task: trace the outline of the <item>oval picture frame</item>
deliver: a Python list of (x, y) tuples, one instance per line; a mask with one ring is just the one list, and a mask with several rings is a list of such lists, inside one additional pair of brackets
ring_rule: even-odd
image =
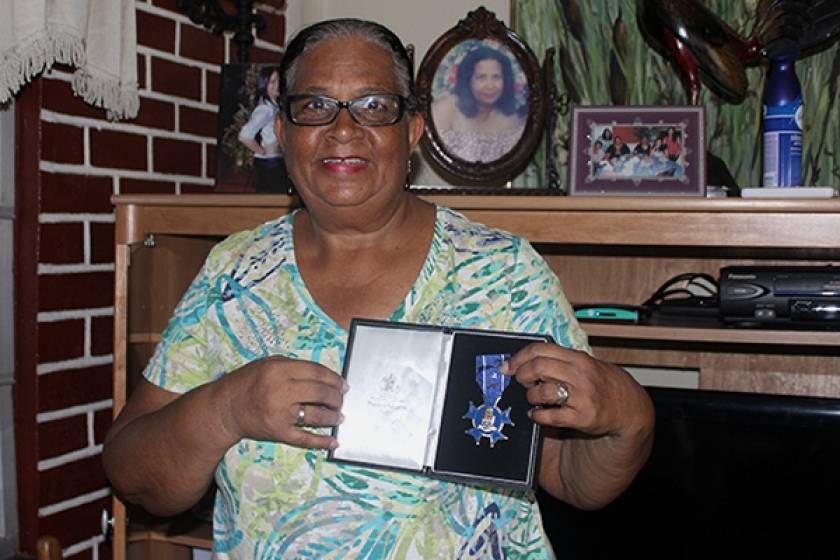
[[(503, 182), (511, 179), (523, 170), (538, 147), (545, 127), (549, 97), (538, 60), (529, 47), (489, 11), (482, 7), (471, 12), (455, 26), (440, 36), (427, 52), (419, 67), (416, 84), (419, 109), (425, 120), (423, 148), (437, 166), (458, 177), (476, 182)], [(488, 50), (495, 51), (496, 63), (480, 66), (479, 77), (472, 78)], [(494, 81), (496, 85), (480, 86)], [(485, 106), (492, 103), (489, 112)], [(484, 96), (482, 108), (480, 96)], [(486, 117), (479, 121), (475, 117)]]

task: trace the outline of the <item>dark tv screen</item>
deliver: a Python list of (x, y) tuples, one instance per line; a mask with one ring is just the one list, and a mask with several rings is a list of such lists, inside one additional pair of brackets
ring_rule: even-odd
[(804, 559), (840, 559), (840, 400), (819, 398), (673, 389), (648, 388), (658, 412), (655, 440), (651, 458), (630, 487), (615, 501), (599, 511), (581, 511), (566, 505), (543, 493), (538, 494), (547, 532), (559, 559), (643, 558), (650, 559), (771, 558)]

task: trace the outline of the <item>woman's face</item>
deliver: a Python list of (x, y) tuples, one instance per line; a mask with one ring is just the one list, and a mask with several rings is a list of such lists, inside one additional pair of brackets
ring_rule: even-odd
[(269, 79), (268, 83), (266, 87), (266, 92), (269, 98), (270, 99), (276, 101), (279, 95), (279, 86), (280, 80), (278, 71), (273, 71)]
[(502, 94), (504, 86), (504, 81), (501, 63), (494, 59), (486, 59), (478, 62), (474, 68), (470, 83), (471, 92), (479, 105), (488, 106), (492, 106), (498, 101)]
[[(299, 126), (289, 122), (284, 115), (276, 120), (276, 129), (289, 174), (297, 190), (311, 211), (319, 207), (355, 207), (372, 200), (389, 201), (402, 192), (407, 172), (408, 158), (423, 132), (423, 120), (419, 113), (411, 116), (407, 113), (395, 125), (367, 127), (356, 124), (346, 109), (341, 109), (332, 124), (320, 126)], [(298, 62), (295, 81), (290, 86), (290, 95), (310, 94), (327, 96), (344, 101), (375, 93), (400, 94), (398, 82), (390, 51), (358, 37), (342, 37), (323, 41), (304, 54)]]

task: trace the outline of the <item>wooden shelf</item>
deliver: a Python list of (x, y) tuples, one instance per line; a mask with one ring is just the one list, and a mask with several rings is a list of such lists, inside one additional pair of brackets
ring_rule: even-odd
[(184, 531), (175, 530), (170, 524), (143, 525), (133, 526), (128, 530), (128, 543), (152, 541), (210, 550), (212, 549), (212, 523), (208, 521), (201, 521)]
[(653, 326), (587, 322), (581, 324), (590, 337), (660, 341), (708, 343), (777, 345), (794, 346), (819, 346), (840, 347), (840, 331), (820, 331), (730, 328), (715, 328), (672, 326)]
[[(840, 347), (840, 331), (816, 330), (799, 330), (726, 328), (696, 327), (583, 322), (582, 326), (590, 337), (599, 337), (623, 339), (654, 340), (678, 342), (688, 342), (750, 344), (766, 344), (796, 346), (823, 346)], [(161, 340), (161, 333), (135, 333), (129, 335), (129, 343), (142, 344), (155, 344)]]
[[(422, 198), (465, 214), (467, 218), (529, 238), (557, 274), (571, 302), (640, 302), (670, 278), (685, 271), (716, 275), (720, 268), (734, 264), (797, 265), (840, 264), (840, 199), (714, 199), (675, 197), (606, 197), (449, 195), (441, 192)], [(124, 406), (128, 380), (140, 375), (173, 309), (201, 265), (208, 250), (220, 238), (282, 216), (294, 208), (297, 201), (284, 195), (121, 195), (112, 198), (115, 205), (114, 414)], [(677, 369), (697, 369), (702, 389), (807, 395), (840, 398), (840, 331), (730, 328), (701, 323), (635, 325), (584, 322), (596, 354), (619, 364)], [(172, 560), (186, 558), (190, 547), (211, 549), (212, 531), (210, 523), (140, 525), (136, 516), (126, 537), (141, 558), (171, 558), (163, 554), (164, 549), (177, 549)], [(123, 504), (114, 498), (114, 555), (117, 560), (125, 559), (126, 525)], [(157, 242), (143, 244), (152, 235)]]

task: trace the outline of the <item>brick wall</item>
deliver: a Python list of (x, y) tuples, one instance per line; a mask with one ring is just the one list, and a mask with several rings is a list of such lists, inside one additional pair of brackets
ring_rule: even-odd
[[(112, 194), (145, 193), (185, 194), (212, 191), (215, 162), (216, 115), (221, 63), (236, 59), (236, 46), (226, 37), (214, 36), (175, 10), (175, 0), (137, 0), (138, 69), (141, 104), (138, 118), (123, 122), (108, 122), (104, 111), (89, 106), (71, 94), (70, 80), (73, 69), (58, 67), (26, 86), (17, 100), (17, 187), (18, 213), (16, 223), (16, 433), (19, 475), (21, 547), (31, 553), (38, 535), (51, 534), (59, 538), (66, 558), (81, 559), (111, 558), (99, 531), (100, 510), (110, 505), (110, 493), (100, 462), (103, 437), (110, 425), (114, 271)], [(284, 35), (284, 2), (277, 0), (258, 6), (269, 23), (250, 53), (253, 62), (279, 61)]]

